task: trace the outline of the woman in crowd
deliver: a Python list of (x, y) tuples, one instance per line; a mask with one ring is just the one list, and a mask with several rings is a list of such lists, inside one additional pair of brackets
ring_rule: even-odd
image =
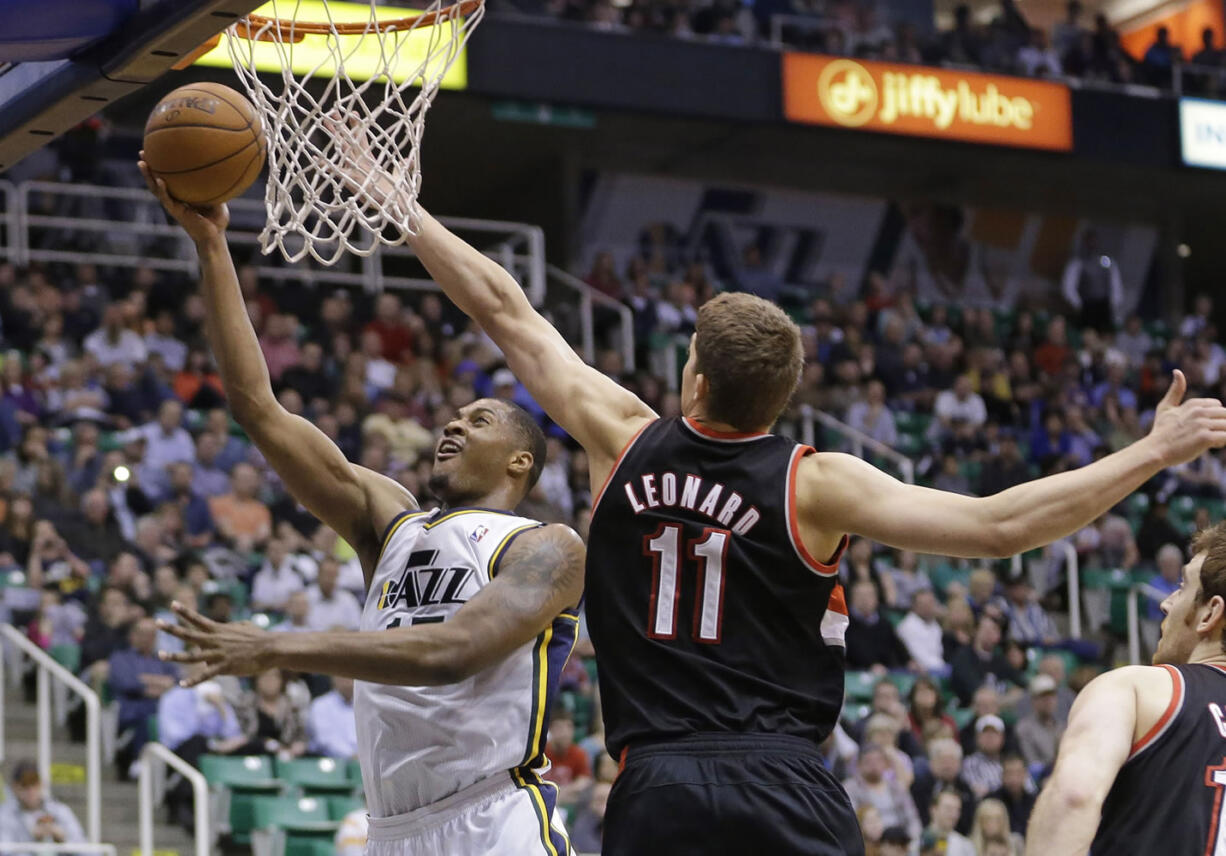
[(248, 743), (243, 751), (253, 754), (272, 754), (284, 760), (300, 757), (306, 750), (305, 728), (300, 710), (295, 707), (286, 691), (286, 677), (280, 669), (269, 669), (254, 676), (252, 690), (247, 693), (236, 711), (243, 734), (247, 737)]

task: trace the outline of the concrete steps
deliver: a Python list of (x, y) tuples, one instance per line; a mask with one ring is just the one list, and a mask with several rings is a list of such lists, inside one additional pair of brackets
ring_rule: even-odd
[[(138, 792), (136, 782), (119, 781), (112, 766), (103, 766), (101, 804), (103, 841), (115, 845), (120, 856), (130, 856), (139, 849)], [(37, 710), (35, 705), (26, 703), (20, 687), (3, 686), (5, 697), (4, 716), (5, 722), (4, 769), (6, 775), (16, 761), (23, 759), (35, 760), (37, 756)], [(73, 743), (65, 730), (53, 732), (51, 756), (54, 780), (57, 765), (71, 765), (64, 772), (80, 781), (60, 779), (52, 782), (51, 791), (54, 797), (70, 806), (84, 827), (87, 822), (85, 772), (86, 750), (84, 743)], [(188, 856), (192, 853), (191, 839), (181, 827), (165, 823), (165, 812), (159, 808), (155, 813), (154, 846), (160, 852), (171, 852)]]

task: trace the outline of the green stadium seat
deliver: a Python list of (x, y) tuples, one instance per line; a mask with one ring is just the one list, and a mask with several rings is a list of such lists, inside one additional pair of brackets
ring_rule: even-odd
[(73, 643), (50, 646), (48, 653), (55, 661), (74, 674), (80, 670), (80, 662), (81, 656), (80, 647)]
[(276, 767), (277, 778), (289, 785), (300, 788), (305, 795), (335, 794), (351, 794), (358, 785), (351, 777), (347, 762), (339, 762), (331, 758), (305, 758), (277, 762)]
[(229, 833), (235, 844), (245, 845), (249, 843), (251, 831), (255, 828), (255, 802), (259, 798), (282, 793), (285, 785), (274, 776), (272, 759), (268, 756), (232, 756), (202, 755), (199, 760), (199, 769), (218, 796), (217, 815), (220, 830)]
[(259, 856), (320, 856), (333, 853), (334, 838), (340, 823), (330, 818), (327, 800), (314, 797), (257, 797), (254, 806), (254, 833), (252, 838), (253, 852)]
[(845, 674), (845, 688), (846, 700), (848, 704), (871, 700), (874, 686), (878, 679), (871, 672), (848, 670)]
[(898, 672), (889, 674), (889, 679), (899, 690), (901, 696), (905, 701), (916, 681), (916, 676), (912, 674), (903, 672)]

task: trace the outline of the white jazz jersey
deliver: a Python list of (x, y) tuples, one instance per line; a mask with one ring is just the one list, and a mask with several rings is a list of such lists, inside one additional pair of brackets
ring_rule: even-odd
[[(546, 828), (553, 813), (556, 790), (539, 779), (548, 766), (544, 751), (550, 704), (562, 669), (574, 645), (578, 619), (574, 611), (561, 614), (546, 631), (499, 663), (455, 685), (432, 687), (405, 687), (356, 682), (354, 702), (359, 754), (368, 809), (373, 820), (418, 811), (494, 775), (505, 776), (530, 795)], [(543, 524), (505, 512), (465, 508), (400, 514), (388, 527), (359, 626), (365, 632), (448, 620), (497, 574), (502, 555), (518, 535)]]

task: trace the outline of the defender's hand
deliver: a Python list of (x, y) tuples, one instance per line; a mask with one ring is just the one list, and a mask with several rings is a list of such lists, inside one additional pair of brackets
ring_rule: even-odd
[(270, 634), (249, 623), (217, 623), (176, 602), (171, 606), (181, 623), (173, 624), (160, 620), (157, 627), (192, 646), (184, 652), (159, 652), (159, 657), (165, 661), (184, 663), (203, 663), (208, 666), (179, 682), (181, 686), (190, 687), (224, 674), (242, 677), (256, 675), (270, 666)]
[(1149, 437), (1158, 443), (1165, 466), (1174, 466), (1194, 459), (1208, 450), (1226, 446), (1226, 409), (1219, 400), (1202, 398), (1182, 400), (1187, 388), (1186, 378), (1181, 371), (1175, 370), (1170, 388), (1156, 409), (1155, 418)]
[(228, 208), (225, 204), (210, 206), (192, 206), (174, 199), (169, 193), (163, 180), (154, 176), (148, 165), (143, 159), (144, 153), (142, 149), (138, 165), (149, 189), (158, 199), (167, 211), (185, 230), (192, 239), (198, 244), (221, 237), (227, 227), (229, 219)]

